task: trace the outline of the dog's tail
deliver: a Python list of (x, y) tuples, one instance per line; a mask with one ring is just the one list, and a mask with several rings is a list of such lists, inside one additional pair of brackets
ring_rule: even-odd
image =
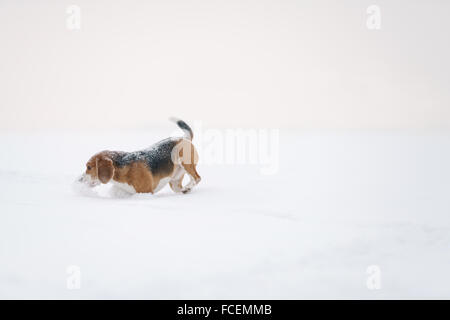
[(176, 123), (180, 129), (184, 132), (185, 135), (184, 138), (191, 140), (193, 139), (193, 132), (189, 125), (187, 123), (180, 119), (173, 117), (172, 117), (168, 119)]

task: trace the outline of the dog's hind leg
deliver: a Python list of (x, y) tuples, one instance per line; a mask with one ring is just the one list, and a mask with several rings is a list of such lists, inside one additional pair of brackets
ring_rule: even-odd
[(185, 170), (182, 166), (178, 166), (175, 170), (169, 183), (170, 186), (173, 191), (179, 193), (177, 192), (182, 192), (182, 183), (185, 172)]
[(196, 170), (196, 165), (198, 162), (198, 156), (197, 152), (191, 142), (185, 139), (182, 139), (175, 149), (175, 157), (171, 157), (176, 160), (174, 162), (176, 163), (184, 169), (184, 172), (188, 174), (190, 178), (190, 182), (184, 187), (181, 187), (181, 192), (186, 193), (190, 191), (194, 186), (200, 182), (201, 178)]
[(196, 185), (201, 181), (201, 177), (199, 175), (196, 170), (196, 165), (191, 163), (192, 164), (188, 164), (182, 163), (182, 165), (185, 170), (189, 176), (190, 178), (190, 182), (184, 187), (183, 187), (181, 191), (184, 193), (186, 193), (192, 190), (192, 188)]

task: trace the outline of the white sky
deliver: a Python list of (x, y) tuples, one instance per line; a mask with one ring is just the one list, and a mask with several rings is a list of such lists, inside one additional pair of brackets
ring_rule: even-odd
[[(287, 127), (320, 129), (339, 128), (450, 128), (450, 25), (448, 1), (407, 1), (315, 0), (307, 1), (243, 0), (221, 1), (214, 0), (90, 1), (2, 1), (0, 8), (0, 129), (56, 128), (138, 128), (166, 123), (168, 116), (174, 115), (189, 121), (201, 121), (207, 125), (223, 127)], [(81, 7), (81, 30), (72, 31), (66, 28), (67, 8), (71, 3)], [(381, 10), (381, 30), (367, 30), (367, 6), (377, 4)]]

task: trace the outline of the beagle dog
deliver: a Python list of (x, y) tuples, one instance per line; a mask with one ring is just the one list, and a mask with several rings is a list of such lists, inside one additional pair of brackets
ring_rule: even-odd
[[(111, 182), (127, 193), (150, 193), (154, 194), (160, 190), (168, 183), (174, 192), (188, 193), (196, 185), (200, 182), (201, 178), (195, 169), (198, 162), (198, 155), (192, 143), (193, 133), (192, 129), (182, 120), (171, 118), (184, 132), (184, 137), (168, 138), (154, 144), (148, 148), (143, 150), (133, 152), (111, 151), (102, 151), (92, 156), (87, 163), (85, 172), (78, 181), (94, 187), (102, 183), (104, 184)], [(185, 186), (182, 185), (183, 178), (186, 173), (190, 178), (190, 182)]]

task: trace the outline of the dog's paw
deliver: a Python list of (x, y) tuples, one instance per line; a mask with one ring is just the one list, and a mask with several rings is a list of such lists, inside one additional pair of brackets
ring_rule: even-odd
[(187, 187), (185, 188), (184, 188), (180, 191), (185, 194), (190, 192), (192, 189), (193, 188)]

